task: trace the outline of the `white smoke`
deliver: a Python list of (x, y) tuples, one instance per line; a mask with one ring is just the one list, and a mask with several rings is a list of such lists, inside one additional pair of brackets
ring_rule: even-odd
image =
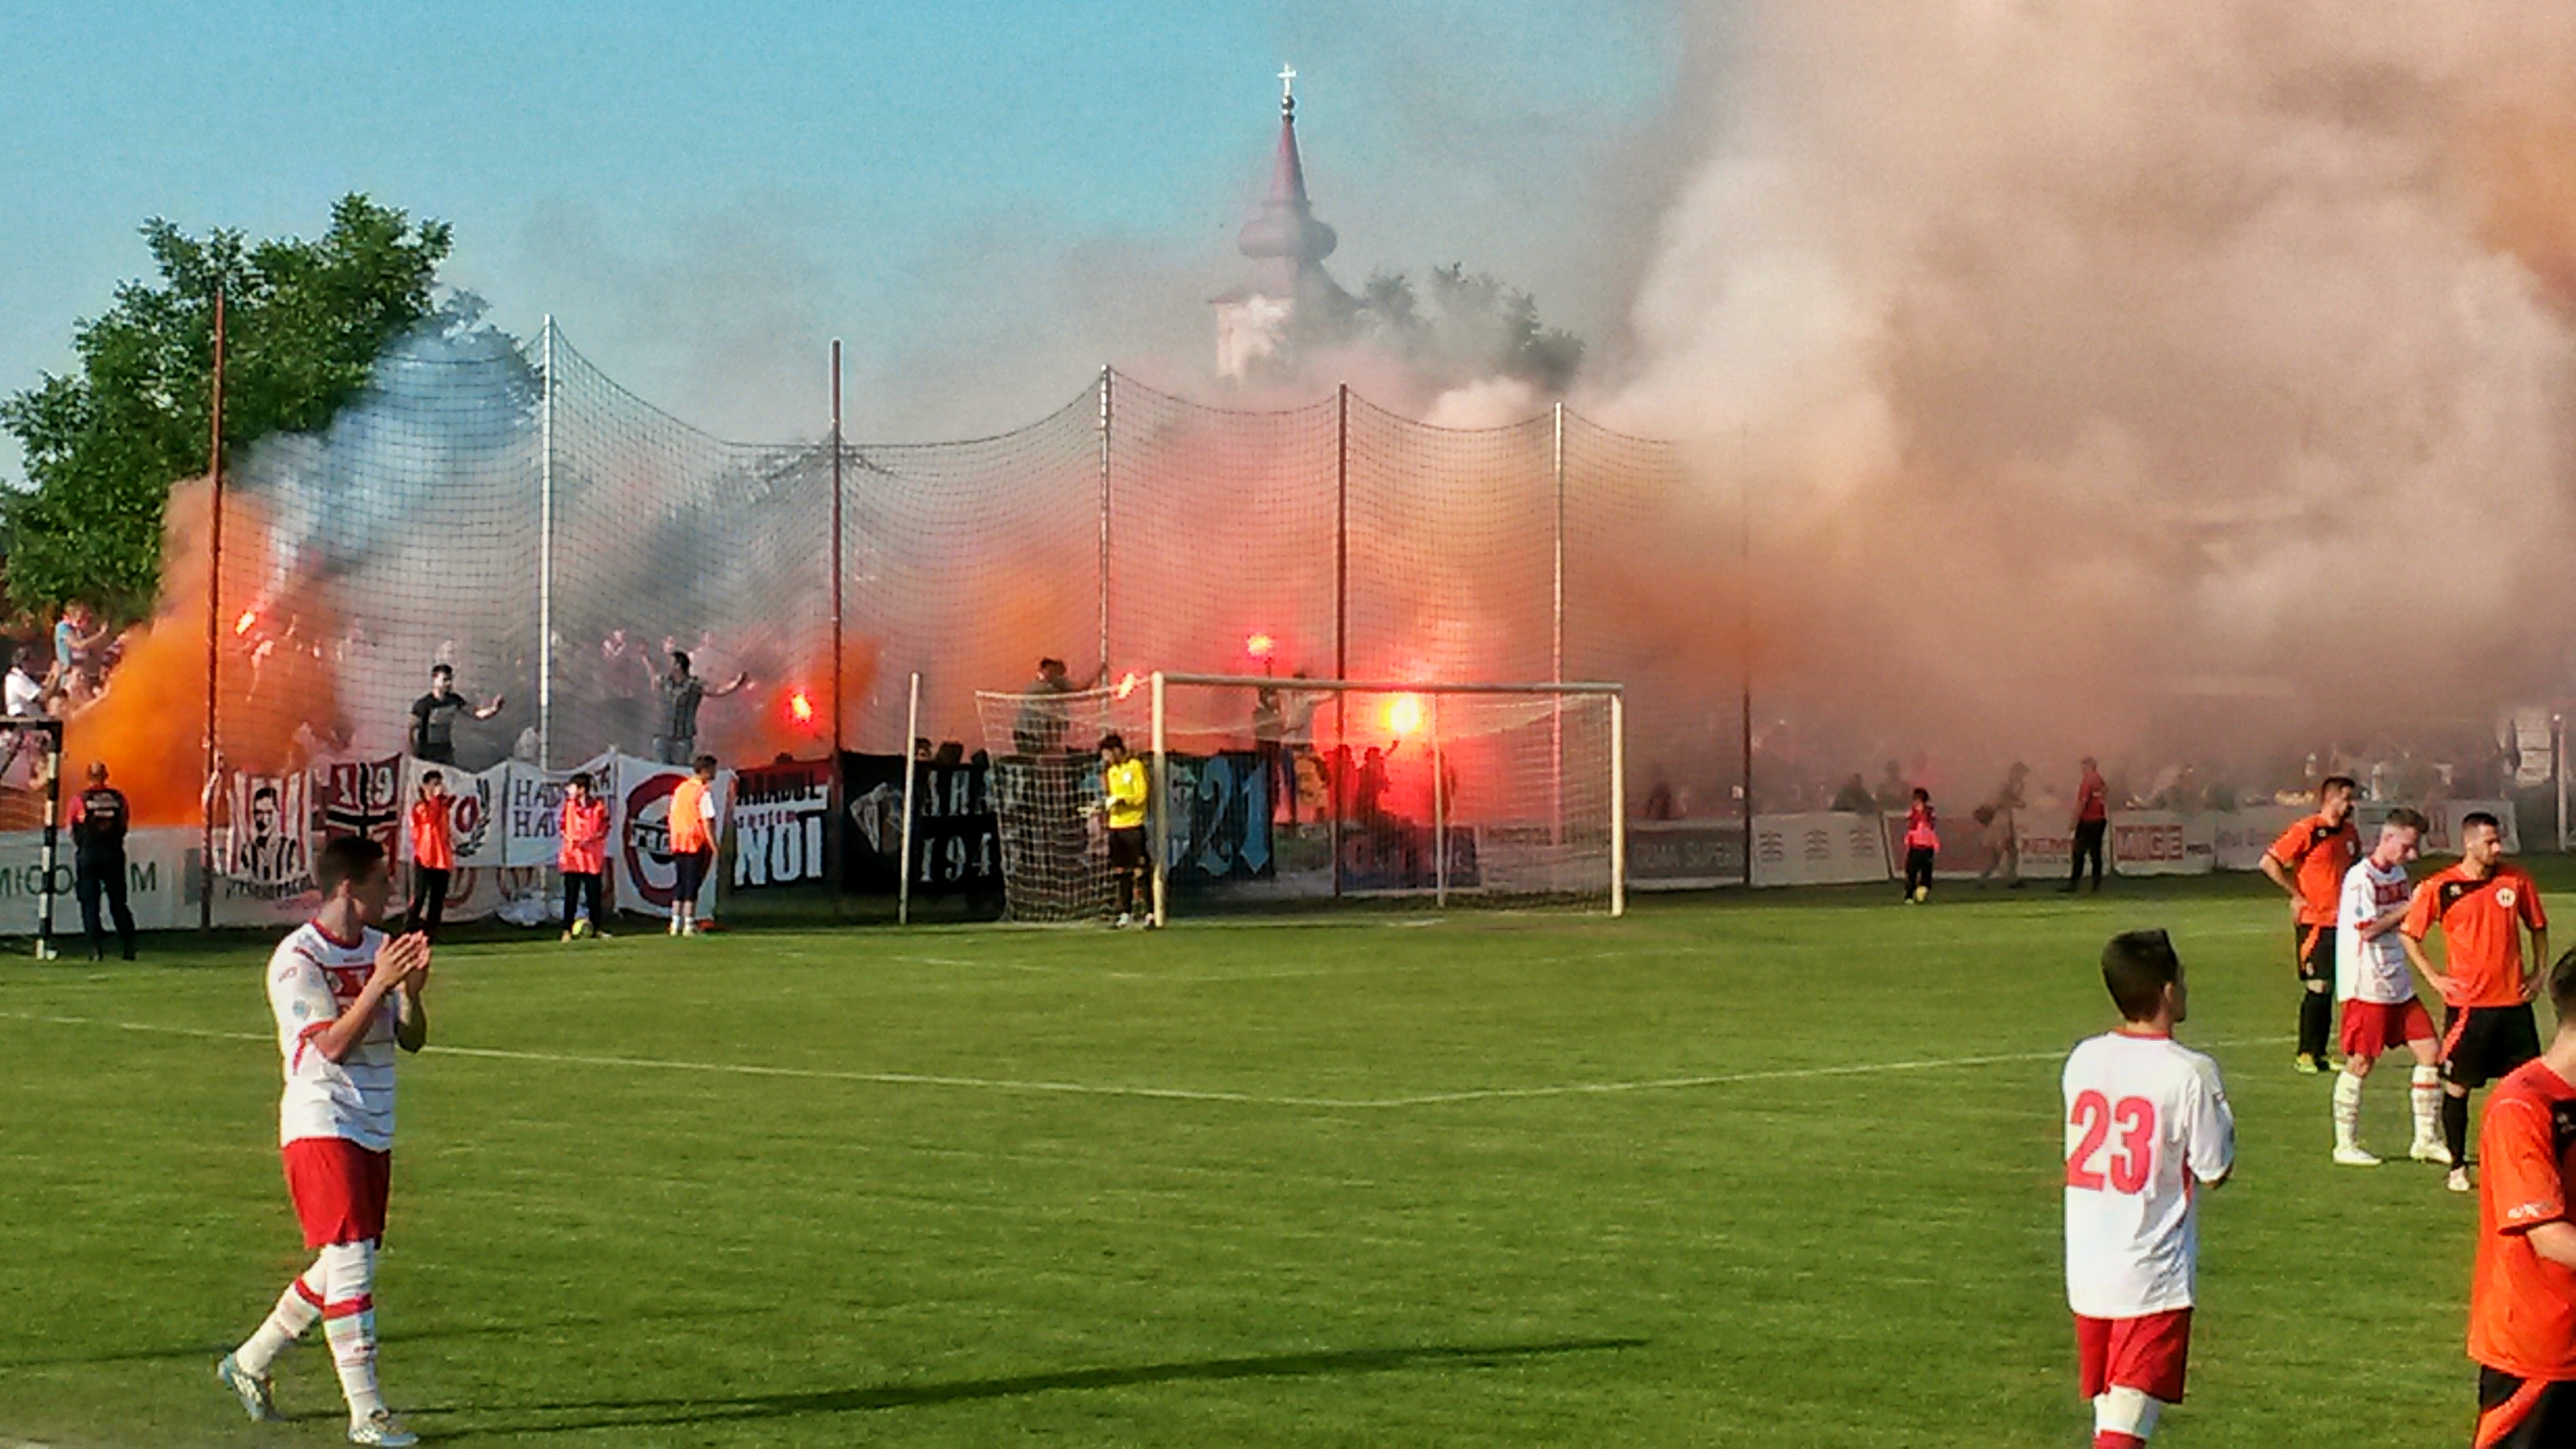
[(1881, 712), (1946, 738), (2046, 718), (2069, 735), (2132, 728), (2158, 699), (2248, 693), (2251, 680), (2292, 684), (2314, 711), (2231, 720), (2241, 729), (2363, 729), (2462, 715), (2563, 687), (2576, 353), (2564, 296), (2576, 211), (2530, 205), (2535, 186), (2576, 195), (2576, 93), (2568, 85), (2576, 9), (2537, 3), (2406, 6), (2216, 0), (1758, 0), (1703, 11), (1711, 71), (1687, 83), (1725, 94), (1699, 167), (1671, 205), (1634, 307), (1630, 375), (1605, 406), (1615, 426), (1712, 440), (1710, 471), (1756, 489), (1765, 662), (1799, 692)]

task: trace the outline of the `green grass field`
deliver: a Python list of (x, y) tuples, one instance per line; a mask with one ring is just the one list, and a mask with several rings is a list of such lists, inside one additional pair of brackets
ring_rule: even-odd
[[(986, 928), (801, 932), (445, 948), (431, 989), (434, 1047), (405, 1064), (392, 1231), (378, 1286), (384, 1380), (395, 1405), (433, 1443), (800, 1443), (2074, 1445), (2088, 1441), (2061, 1292), (2057, 1070), (2064, 1050), (2109, 1019), (2094, 960), (2109, 932), (2146, 923), (2173, 929), (2192, 975), (2191, 1041), (2226, 1068), (2242, 1134), (2238, 1180), (2208, 1201), (2191, 1398), (2157, 1435), (2180, 1449), (2465, 1443), (2473, 1379), (2460, 1351), (2475, 1208), (2426, 1167), (2329, 1165), (2328, 1079), (2293, 1076), (2286, 907), (2249, 881), (2124, 886), (2099, 901), (1954, 889), (1921, 910), (1882, 890), (1642, 903), (1629, 919), (1475, 916), (1185, 925), (1157, 936)], [(308, 1340), (278, 1370), (289, 1426), (248, 1426), (208, 1372), (304, 1261), (274, 1152), (276, 1074), (254, 942), (161, 946), (142, 966), (0, 964), (0, 1438), (69, 1445), (334, 1444), (343, 1421), (326, 1353)], [(2368, 1140), (2403, 1149), (2403, 1074), (2373, 1082)]]

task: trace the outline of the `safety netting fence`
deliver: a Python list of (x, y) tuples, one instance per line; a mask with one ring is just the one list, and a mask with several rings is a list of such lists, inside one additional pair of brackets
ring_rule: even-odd
[[(515, 768), (536, 811), (571, 769), (621, 759), (670, 768), (703, 751), (730, 769), (819, 761), (845, 811), (832, 840), (884, 792), (835, 762), (851, 756), (981, 769), (976, 691), (1025, 689), (1054, 658), (1070, 688), (1109, 687), (1140, 670), (1437, 682), (1619, 680), (1628, 685), (1630, 733), (1695, 751), (1714, 782), (1739, 754), (1734, 682), (1678, 671), (1674, 632), (1724, 626), (1642, 610), (1636, 580), (1689, 491), (1675, 447), (1610, 431), (1562, 407), (1498, 429), (1431, 428), (1342, 390), (1304, 405), (1262, 410), (1209, 407), (1106, 369), (1055, 413), (991, 438), (921, 443), (725, 441), (622, 388), (549, 325), (533, 343), (472, 326), (410, 338), (382, 360), (374, 384), (321, 434), (274, 438), (242, 451), (214, 499), (187, 488), (173, 504), (172, 601), (70, 744), (114, 759), (136, 789), (139, 824), (196, 831), (219, 876), (255, 898), (291, 896), (303, 865), (293, 822), (381, 833), (398, 846), (423, 764), (471, 777)], [(955, 804), (990, 810), (989, 790), (950, 782)], [(433, 665), (452, 670), (455, 700), (431, 698)], [(999, 846), (947, 843), (951, 856), (1000, 858)]]

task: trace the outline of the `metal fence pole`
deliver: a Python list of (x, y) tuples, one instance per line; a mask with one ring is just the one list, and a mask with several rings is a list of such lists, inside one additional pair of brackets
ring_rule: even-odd
[[(1344, 382), (1337, 387), (1337, 433), (1335, 525), (1334, 679), (1347, 680), (1348, 582), (1349, 386)], [(1347, 781), (1346, 693), (1334, 692), (1334, 748), (1326, 758), (1328, 794), (1327, 831), (1331, 858), (1331, 894), (1338, 899), (1343, 893), (1342, 817)]]
[(1100, 370), (1098, 469), (1099, 474), (1098, 531), (1098, 645), (1099, 673), (1095, 684), (1109, 684), (1112, 665), (1111, 647), (1112, 509), (1111, 473), (1114, 371), (1105, 363)]
[(544, 317), (541, 334), (540, 487), (538, 650), (538, 753), (541, 768), (552, 769), (551, 734), (554, 665), (553, 656), (555, 631), (553, 617), (555, 520), (554, 453), (554, 402), (556, 390), (555, 327), (550, 313)]
[[(828, 566), (830, 574), (830, 697), (832, 716), (826, 783), (826, 794), (832, 825), (824, 835), (829, 896), (836, 919), (843, 906), (846, 871), (843, 826), (845, 820), (842, 762), (845, 736), (844, 663), (844, 553), (842, 341), (834, 337), (829, 352), (830, 445), (831, 449)], [(899, 873), (902, 879), (909, 880), (908, 855)], [(908, 734), (902, 755), (909, 764), (911, 753)], [(907, 901), (899, 900), (899, 921), (904, 917)], [(909, 779), (905, 790), (909, 806)]]
[(215, 879), (212, 820), (218, 772), (218, 682), (221, 621), (222, 533), (224, 496), (223, 433), (225, 346), (225, 297), (220, 285), (214, 294), (211, 390), (209, 576), (207, 582), (206, 688), (204, 730), (204, 782), (201, 789), (200, 908), (200, 930), (211, 929)]
[[(1565, 405), (1560, 401), (1553, 406), (1552, 472), (1554, 493), (1554, 538), (1552, 568), (1552, 682), (1561, 683), (1565, 680), (1565, 589), (1567, 504), (1565, 453)], [(1563, 771), (1564, 766), (1563, 700), (1559, 698), (1551, 709), (1551, 784), (1550, 845), (1562, 846), (1564, 819)]]

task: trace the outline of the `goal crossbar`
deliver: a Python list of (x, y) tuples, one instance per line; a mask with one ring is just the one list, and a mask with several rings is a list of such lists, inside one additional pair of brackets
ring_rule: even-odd
[[(1436, 700), (1443, 695), (1546, 697), (1605, 697), (1608, 703), (1609, 915), (1623, 917), (1626, 903), (1626, 838), (1624, 719), (1624, 685), (1606, 681), (1445, 683), (1351, 680), (1155, 671), (1149, 675), (1152, 767), (1151, 814), (1155, 846), (1151, 855), (1151, 918), (1157, 927), (1167, 924), (1170, 893), (1166, 844), (1169, 839), (1169, 785), (1168, 690), (1172, 685), (1349, 695), (1420, 695)], [(1433, 716), (1435, 849), (1439, 857), (1438, 904), (1447, 906), (1446, 819), (1437, 756), (1440, 746), (1436, 707)], [(1136, 679), (1132, 674), (1116, 693), (1124, 695)]]
[(1518, 683), (1514, 682), (1452, 683), (1358, 681), (1263, 675), (1233, 675), (1158, 672), (1150, 677), (1168, 684), (1364, 694), (1520, 695), (1525, 696), (1573, 695), (1618, 697), (1624, 694), (1624, 685), (1614, 682)]

